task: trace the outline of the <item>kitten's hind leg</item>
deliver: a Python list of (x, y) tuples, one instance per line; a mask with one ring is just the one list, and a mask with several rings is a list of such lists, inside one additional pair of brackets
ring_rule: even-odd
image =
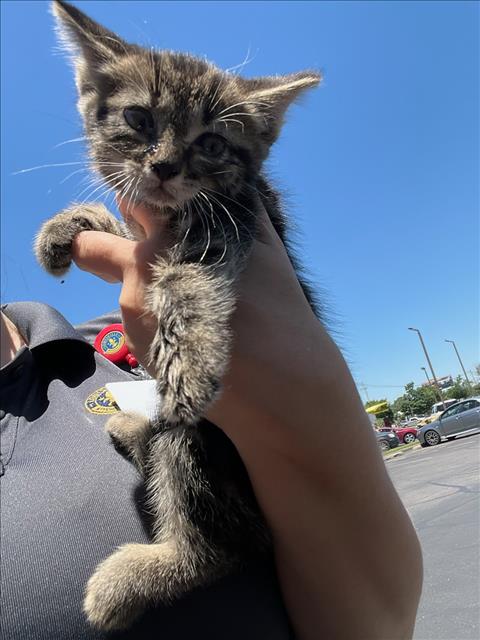
[(118, 412), (110, 417), (105, 426), (105, 430), (110, 436), (115, 445), (130, 458), (141, 472), (143, 473), (147, 455), (147, 448), (148, 442), (152, 435), (152, 423), (148, 418), (140, 414), (133, 412)]
[(84, 610), (91, 624), (105, 631), (127, 628), (148, 606), (159, 602), (167, 604), (195, 586), (195, 578), (197, 574), (197, 568), (194, 560), (183, 557), (174, 540), (157, 544), (128, 544), (120, 548), (99, 565), (87, 585), (84, 603)]
[(120, 236), (125, 235), (122, 224), (106, 208), (103, 204), (96, 203), (88, 204), (75, 204), (64, 210), (45, 222), (40, 229), (34, 241), (34, 251), (38, 262), (46, 271), (56, 276), (62, 275), (68, 271), (72, 261), (72, 243), (75, 236), (82, 231), (87, 230), (101, 231)]
[(235, 303), (231, 282), (224, 276), (214, 272), (206, 266), (195, 263), (171, 264), (160, 258), (153, 267), (153, 276), (147, 299), (151, 311), (158, 320), (158, 328), (150, 348), (150, 360), (156, 371), (157, 386), (160, 396), (159, 419), (173, 425), (195, 423), (215, 397), (227, 365), (231, 338), (229, 326), (229, 319), (233, 311)]

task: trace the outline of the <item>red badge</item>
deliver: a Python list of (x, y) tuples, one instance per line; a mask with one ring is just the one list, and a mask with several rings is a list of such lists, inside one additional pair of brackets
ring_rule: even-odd
[(97, 351), (112, 362), (118, 364), (125, 361), (132, 369), (138, 366), (138, 362), (135, 357), (131, 354), (125, 340), (123, 325), (120, 323), (109, 325), (100, 331), (95, 340), (94, 346)]

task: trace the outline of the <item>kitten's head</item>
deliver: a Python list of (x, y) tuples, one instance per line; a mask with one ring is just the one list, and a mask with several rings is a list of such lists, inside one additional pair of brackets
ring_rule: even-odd
[(184, 54), (150, 50), (127, 43), (66, 2), (54, 0), (53, 8), (62, 41), (72, 54), (79, 97), (79, 109), (83, 117), (94, 166), (117, 192), (166, 211), (178, 209), (204, 191), (211, 190), (235, 196), (259, 170), (272, 144), (278, 136), (286, 109), (306, 89), (318, 84), (321, 75), (310, 71), (283, 76), (246, 79), (222, 71), (206, 61)]

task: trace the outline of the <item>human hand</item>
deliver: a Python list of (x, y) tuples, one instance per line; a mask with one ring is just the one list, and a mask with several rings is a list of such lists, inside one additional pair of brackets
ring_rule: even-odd
[[(209, 410), (208, 417), (221, 426), (232, 424), (232, 418), (246, 420), (245, 410), (251, 412), (278, 413), (285, 417), (286, 408), (278, 399), (290, 397), (292, 383), (299, 382), (302, 377), (307, 380), (312, 367), (317, 365), (313, 354), (318, 348), (318, 332), (329, 343), (328, 337), (315, 317), (304, 295), (284, 247), (273, 227), (265, 210), (261, 206), (262, 212), (259, 222), (259, 236), (254, 242), (249, 263), (238, 284), (238, 307), (231, 321), (234, 337), (230, 367), (224, 381), (224, 392)], [(132, 352), (150, 373), (154, 373), (148, 362), (148, 350), (156, 328), (156, 320), (148, 313), (145, 295), (151, 276), (150, 266), (158, 255), (166, 252), (171, 243), (165, 221), (140, 205), (132, 208), (120, 200), (119, 207), (124, 217), (130, 216), (144, 231), (145, 238), (138, 242), (99, 232), (85, 231), (77, 236), (73, 245), (73, 255), (78, 266), (108, 281), (119, 281), (123, 282), (120, 301), (127, 342)]]
[[(309, 639), (317, 636), (351, 638), (366, 637), (374, 639), (411, 637), (421, 585), (421, 557), (415, 533), (387, 475), (372, 430), (350, 373), (339, 351), (309, 307), (286, 252), (264, 211), (248, 264), (237, 285), (237, 308), (232, 318), (233, 343), (229, 367), (223, 381), (223, 391), (207, 412), (207, 417), (224, 430), (236, 446), (246, 466), (259, 504), (272, 531), (278, 575), (297, 638)], [(72, 248), (77, 265), (110, 281), (123, 282), (120, 302), (128, 345), (148, 370), (147, 353), (157, 321), (146, 312), (145, 293), (150, 281), (150, 265), (171, 243), (165, 224), (143, 207), (134, 207), (131, 215), (145, 231), (145, 239), (137, 242), (98, 232), (86, 231), (78, 235)], [(403, 559), (392, 580), (389, 548), (396, 548)], [(381, 541), (373, 547), (370, 543), (373, 537)], [(345, 453), (345, 442), (353, 454)], [(389, 607), (384, 606), (387, 593)]]

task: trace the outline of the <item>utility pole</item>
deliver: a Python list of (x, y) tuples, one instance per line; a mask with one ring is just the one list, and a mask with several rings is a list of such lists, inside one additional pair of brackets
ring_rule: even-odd
[(471, 391), (472, 387), (472, 386), (468, 377), (462, 361), (457, 348), (455, 342), (452, 340), (445, 339), (445, 342), (451, 343), (453, 346), (462, 369), (464, 374), (465, 379)]
[(367, 402), (369, 402), (368, 387), (364, 383), (360, 383), (359, 386), (364, 392), (366, 396), (367, 400)]
[(427, 380), (430, 386), (431, 384), (431, 380), (425, 367), (421, 367), (421, 368), (424, 372), (426, 376)]
[(436, 387), (439, 395), (439, 397), (442, 402), (444, 410), (446, 409), (445, 404), (443, 400), (443, 396), (437, 379), (429, 356), (422, 336), (420, 330), (416, 328), (410, 327), (407, 329), (417, 333), (426, 358)]

